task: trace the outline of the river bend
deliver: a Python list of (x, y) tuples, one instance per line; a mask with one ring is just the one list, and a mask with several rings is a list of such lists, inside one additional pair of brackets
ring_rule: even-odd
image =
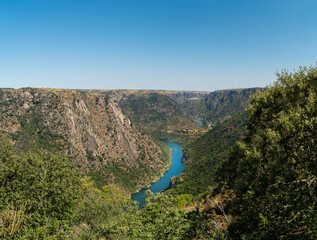
[(172, 149), (172, 155), (171, 160), (172, 164), (168, 171), (157, 181), (152, 184), (149, 188), (143, 189), (140, 191), (131, 195), (131, 199), (139, 202), (139, 207), (142, 207), (145, 203), (145, 192), (150, 189), (153, 193), (157, 193), (162, 191), (166, 189), (169, 186), (170, 180), (173, 176), (176, 176), (181, 174), (184, 168), (184, 166), (181, 160), (182, 160), (182, 155), (181, 148), (182, 150), (182, 145), (174, 142), (164, 141), (164, 142), (168, 147)]

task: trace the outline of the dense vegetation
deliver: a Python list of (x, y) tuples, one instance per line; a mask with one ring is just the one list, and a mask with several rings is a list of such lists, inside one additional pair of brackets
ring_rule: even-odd
[[(316, 208), (317, 196), (316, 176), (317, 172), (316, 140), (317, 132), (317, 67), (301, 68), (295, 73), (282, 72), (278, 77), (278, 82), (252, 97), (248, 108), (249, 118), (244, 114), (236, 116), (215, 127), (206, 134), (186, 146), (185, 153), (189, 157), (185, 171), (176, 181), (176, 185), (172, 193), (189, 193), (200, 194), (200, 201), (205, 202), (205, 196), (212, 199), (222, 189), (222, 195), (230, 196), (227, 200), (228, 205), (224, 211), (229, 211), (231, 221), (228, 231), (228, 239), (317, 239), (317, 212)], [(240, 139), (239, 143), (233, 143)]]
[(278, 75), (278, 81), (272, 86), (252, 97), (249, 108), (250, 118), (246, 139), (236, 145), (227, 164), (227, 170), (228, 182), (233, 189), (236, 196), (231, 205), (231, 213), (235, 216), (235, 220), (229, 227), (230, 236), (234, 239), (317, 239), (317, 185), (316, 181), (317, 175), (317, 153), (316, 149), (317, 137), (317, 67), (301, 68), (296, 72), (292, 73), (284, 72)]
[[(62, 155), (45, 152), (19, 152), (4, 138), (0, 143), (0, 239), (7, 239), (309, 239), (317, 239), (317, 183), (317, 154), (316, 150), (317, 134), (317, 67), (301, 68), (295, 73), (281, 72), (275, 84), (256, 94), (251, 98), (248, 112), (238, 111), (232, 112), (232, 117), (214, 127), (204, 135), (185, 146), (186, 165), (184, 173), (176, 179), (174, 189), (157, 195), (147, 192), (147, 204), (140, 210), (130, 200), (127, 193), (114, 184), (107, 184), (98, 172), (91, 172), (89, 177), (80, 176), (80, 172), (68, 158)], [(126, 166), (112, 165), (108, 174), (118, 174), (123, 183), (118, 185), (128, 185), (132, 182), (121, 170)], [(26, 136), (32, 136), (32, 141), (41, 141), (41, 135), (31, 135), (35, 130), (27, 119), (24, 128)], [(155, 95), (144, 101), (154, 101), (145, 108), (153, 105), (160, 97)], [(150, 111), (154, 122), (159, 120), (162, 116)], [(139, 113), (139, 104), (129, 100)], [(131, 172), (132, 176), (141, 173)], [(148, 121), (145, 117), (139, 121)], [(202, 206), (201, 210), (194, 207)], [(168, 157), (167, 150), (164, 157)]]
[(63, 156), (46, 153), (39, 154), (33, 153), (27, 153), (19, 157), (13, 148), (8, 142), (3, 140), (0, 145), (0, 167), (0, 236), (6, 239), (14, 238), (16, 236), (24, 236), (30, 239), (42, 238), (45, 236), (57, 231), (62, 226), (66, 229), (74, 220), (74, 215), (73, 210), (77, 203), (80, 196), (80, 180), (79, 173), (68, 159)]
[(150, 192), (147, 193), (147, 205), (139, 211), (127, 197), (125, 193), (113, 184), (103, 186), (101, 189), (97, 189), (94, 182), (87, 178), (80, 178), (79, 172), (67, 158), (61, 155), (55, 155), (47, 153), (39, 154), (29, 152), (18, 156), (13, 146), (3, 139), (0, 145), (0, 235), (0, 239), (117, 239), (191, 239), (203, 236), (216, 239), (223, 239), (222, 229), (218, 228), (205, 213), (195, 211), (188, 213), (177, 206), (177, 199), (172, 196), (161, 194), (155, 195)]

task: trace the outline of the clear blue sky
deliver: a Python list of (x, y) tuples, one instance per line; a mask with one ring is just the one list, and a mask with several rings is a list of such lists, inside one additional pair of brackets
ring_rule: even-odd
[(275, 80), (275, 72), (284, 69), (292, 70), (300, 66), (306, 66), (317, 63), (317, 0), (311, 0), (181, 0), (0, 0), (0, 87), (36, 87), (106, 89), (163, 89), (186, 90), (211, 90), (245, 87), (265, 86)]

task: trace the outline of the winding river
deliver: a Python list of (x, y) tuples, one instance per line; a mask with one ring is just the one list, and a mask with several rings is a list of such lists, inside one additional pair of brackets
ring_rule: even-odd
[(184, 166), (181, 160), (182, 160), (182, 155), (181, 148), (182, 150), (182, 145), (174, 142), (164, 141), (164, 142), (168, 147), (172, 149), (172, 156), (171, 158), (172, 164), (168, 171), (164, 174), (164, 176), (150, 186), (149, 188), (143, 189), (140, 191), (131, 195), (131, 199), (139, 202), (139, 207), (142, 207), (145, 203), (145, 192), (150, 189), (153, 193), (157, 193), (164, 190), (169, 186), (170, 180), (173, 176), (176, 176), (182, 173)]

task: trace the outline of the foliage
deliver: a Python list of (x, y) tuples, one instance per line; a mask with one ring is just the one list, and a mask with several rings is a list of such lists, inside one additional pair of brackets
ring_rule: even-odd
[(184, 207), (188, 204), (192, 202), (193, 198), (192, 194), (179, 194), (175, 196), (176, 202), (178, 207)]
[(317, 223), (316, 219), (317, 213), (317, 186), (316, 182), (317, 166), (317, 153), (316, 149), (317, 137), (317, 66), (309, 68), (301, 68), (293, 74), (285, 71), (277, 75), (279, 80), (272, 86), (252, 97), (249, 108), (250, 118), (246, 139), (236, 145), (227, 164), (227, 171), (231, 171), (228, 175), (228, 181), (233, 187), (236, 197), (231, 205), (231, 212), (236, 218), (229, 228), (231, 238), (236, 239), (317, 239)]
[(202, 236), (207, 237), (221, 236), (210, 218), (197, 210), (191, 213), (187, 213), (176, 205), (184, 200), (190, 201), (191, 195), (184, 195), (178, 198), (165, 194), (159, 194), (155, 195), (149, 192), (147, 196), (147, 204), (140, 210), (127, 198), (127, 194), (114, 184), (106, 185), (99, 189), (95, 187), (95, 183), (88, 177), (80, 179), (79, 173), (65, 156), (46, 153), (39, 154), (30, 152), (22, 155), (17, 155), (15, 149), (6, 141), (2, 141), (0, 149), (1, 168), (0, 175), (0, 238), (9, 239), (140, 239), (194, 239)]
[(0, 231), (6, 239), (24, 235), (28, 236), (37, 237), (43, 236), (48, 233), (57, 232), (58, 229), (67, 227), (74, 219), (73, 210), (80, 196), (80, 180), (79, 173), (68, 159), (61, 155), (55, 155), (47, 153), (38, 154), (28, 153), (22, 156), (16, 156), (15, 151), (9, 143), (3, 140), (0, 145), (0, 161), (1, 165), (0, 174), (0, 208), (2, 221), (7, 220), (4, 224), (0, 225)]
[(70, 239), (98, 239), (104, 236), (109, 236), (109, 230), (108, 226), (112, 224), (117, 217), (125, 213), (125, 209), (133, 208), (128, 198), (126, 193), (120, 189), (114, 184), (106, 185), (101, 189), (97, 189), (94, 183), (91, 179), (86, 177), (82, 179), (83, 185), (83, 197), (80, 201), (76, 210), (77, 221), (76, 226), (68, 235)]
[(220, 231), (217, 231), (215, 224), (211, 221), (210, 217), (205, 214), (198, 211), (199, 210), (188, 213), (176, 206), (177, 201), (173, 196), (161, 193), (157, 194), (154, 194), (148, 190), (146, 199), (147, 203), (143, 208), (138, 211), (128, 211), (117, 219), (110, 228), (110, 236), (114, 239), (193, 239), (203, 238), (212, 239), (223, 239), (223, 236)]

